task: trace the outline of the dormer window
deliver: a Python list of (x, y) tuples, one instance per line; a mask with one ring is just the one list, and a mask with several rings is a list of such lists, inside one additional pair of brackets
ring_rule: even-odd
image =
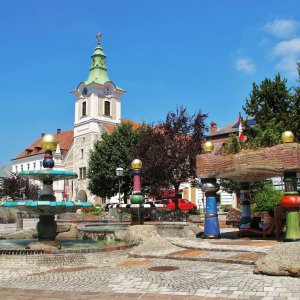
[(32, 150), (27, 148), (26, 150), (25, 148), (25, 154), (26, 156), (29, 155)]
[(34, 148), (34, 150), (36, 153), (40, 151), (42, 148), (37, 146), (37, 147)]
[(86, 102), (85, 100), (82, 104), (82, 117), (85, 117), (86, 115)]
[(105, 101), (104, 106), (104, 115), (109, 116), (110, 116), (110, 102), (109, 101)]

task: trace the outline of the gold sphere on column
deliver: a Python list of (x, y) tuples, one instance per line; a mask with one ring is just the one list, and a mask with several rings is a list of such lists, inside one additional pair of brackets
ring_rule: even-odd
[(206, 152), (209, 152), (213, 151), (214, 147), (213, 143), (209, 141), (205, 142), (203, 146), (203, 150)]
[(133, 169), (138, 170), (142, 168), (142, 161), (139, 159), (134, 159), (131, 163), (132, 170)]
[(56, 150), (57, 145), (57, 141), (55, 135), (49, 134), (47, 134), (43, 136), (41, 142), (41, 147), (45, 150), (52, 150), (52, 151)]
[(282, 138), (281, 136), (283, 143), (290, 143), (294, 142), (294, 134), (290, 131), (286, 131), (282, 134)]

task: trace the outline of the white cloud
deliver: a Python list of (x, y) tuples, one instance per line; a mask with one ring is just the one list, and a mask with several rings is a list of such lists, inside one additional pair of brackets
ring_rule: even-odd
[(299, 26), (299, 23), (295, 21), (291, 20), (279, 19), (277, 19), (273, 21), (268, 23), (264, 26), (264, 30), (276, 36), (281, 38), (290, 37), (296, 32)]
[(296, 56), (300, 54), (300, 38), (294, 38), (294, 39), (283, 41), (277, 43), (273, 51), (273, 54), (276, 55), (288, 56), (292, 56), (296, 55)]
[(256, 67), (254, 63), (248, 58), (237, 58), (235, 62), (235, 66), (237, 70), (246, 73), (252, 73), (256, 72)]
[(282, 41), (276, 44), (272, 53), (274, 57), (275, 56), (279, 58), (279, 62), (277, 63), (275, 67), (280, 71), (282, 71), (286, 73), (290, 76), (295, 78), (298, 74), (297, 67), (297, 62), (300, 61), (300, 38), (295, 38), (290, 40)]

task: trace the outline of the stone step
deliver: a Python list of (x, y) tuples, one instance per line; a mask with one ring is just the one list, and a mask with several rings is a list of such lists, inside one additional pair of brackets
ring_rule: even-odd
[(251, 265), (255, 264), (256, 260), (265, 255), (264, 253), (249, 253), (237, 251), (219, 251), (203, 250), (187, 249), (185, 250), (179, 251), (164, 255), (158, 255), (160, 254), (152, 255), (138, 255), (136, 254), (132, 257), (138, 257), (150, 259), (153, 258), (158, 258), (180, 260), (200, 261), (211, 262), (227, 263), (238, 264)]

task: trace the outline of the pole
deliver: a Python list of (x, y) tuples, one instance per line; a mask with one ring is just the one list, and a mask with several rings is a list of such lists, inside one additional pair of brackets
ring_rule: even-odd
[(120, 176), (119, 179), (119, 203), (121, 203), (120, 190)]

